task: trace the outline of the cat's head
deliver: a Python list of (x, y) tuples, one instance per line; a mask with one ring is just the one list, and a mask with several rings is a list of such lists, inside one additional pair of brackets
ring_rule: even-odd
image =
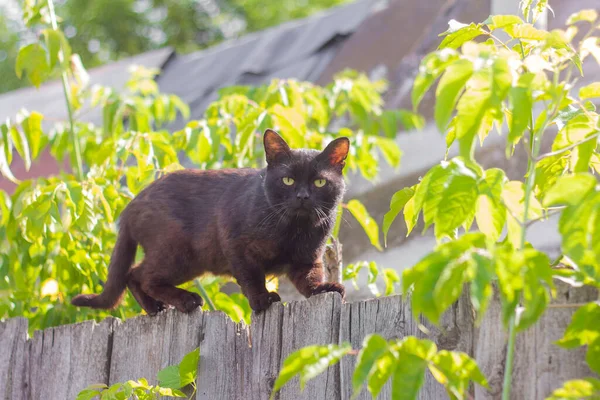
[(271, 206), (279, 211), (284, 217), (307, 218), (317, 221), (326, 218), (342, 199), (345, 189), (344, 179), (342, 173), (349, 150), (349, 140), (344, 137), (335, 139), (322, 151), (303, 149), (291, 149), (282, 137), (273, 130), (267, 129), (264, 135), (264, 145), (267, 163), (267, 170), (264, 185), (265, 192)]

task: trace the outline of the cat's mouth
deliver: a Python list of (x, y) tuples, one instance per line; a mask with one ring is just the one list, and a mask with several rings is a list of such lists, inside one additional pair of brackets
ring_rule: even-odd
[(311, 215), (313, 211), (313, 207), (309, 204), (307, 202), (303, 202), (292, 209), (293, 213), (297, 216), (309, 216)]

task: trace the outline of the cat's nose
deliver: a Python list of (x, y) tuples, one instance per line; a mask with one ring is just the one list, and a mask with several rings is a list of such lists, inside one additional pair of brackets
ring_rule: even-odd
[(310, 195), (307, 189), (303, 188), (297, 192), (297, 197), (298, 199), (302, 199), (304, 200), (309, 199)]

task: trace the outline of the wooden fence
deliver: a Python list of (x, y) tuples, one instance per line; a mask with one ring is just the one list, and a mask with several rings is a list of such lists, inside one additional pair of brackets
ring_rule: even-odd
[[(200, 346), (200, 356), (197, 399), (267, 399), (282, 363), (288, 354), (304, 345), (334, 343), (348, 341), (357, 349), (367, 334), (376, 332), (388, 338), (399, 338), (409, 335), (432, 338), (440, 348), (463, 351), (475, 356), (490, 383), (490, 392), (477, 387), (473, 394), (475, 399), (495, 399), (500, 397), (505, 354), (506, 334), (500, 323), (500, 307), (496, 298), (480, 327), (475, 327), (473, 313), (468, 299), (462, 297), (443, 318), (440, 330), (420, 321), (429, 331), (428, 336), (412, 317), (408, 303), (395, 296), (343, 305), (338, 294), (327, 294), (285, 305), (275, 304), (265, 314), (254, 316), (250, 327), (236, 324), (220, 312), (182, 314), (172, 310), (153, 317), (142, 316), (122, 322), (113, 318), (97, 323), (91, 321), (47, 329), (27, 338), (27, 320), (18, 317), (0, 324), (0, 400), (72, 400), (82, 388), (94, 383), (114, 383), (144, 377), (153, 382), (157, 372), (166, 366), (178, 363), (184, 354)], [(565, 380), (592, 375), (584, 362), (584, 349), (566, 351), (552, 344), (563, 334), (575, 308), (568, 305), (596, 299), (598, 294), (592, 290), (571, 288), (561, 285), (554, 303), (536, 326), (518, 336), (514, 374), (513, 399), (542, 399)], [(308, 383), (301, 394), (297, 380), (285, 386), (278, 396), (280, 400), (304, 399), (317, 400), (349, 399), (351, 395), (351, 379), (355, 358), (349, 355), (342, 362)], [(443, 388), (428, 375), (420, 395), (421, 399), (447, 399)], [(389, 384), (378, 398), (390, 399)], [(358, 399), (371, 398), (365, 390)]]

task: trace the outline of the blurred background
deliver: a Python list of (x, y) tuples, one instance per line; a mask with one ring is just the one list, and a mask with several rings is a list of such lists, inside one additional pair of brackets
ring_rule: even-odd
[[(190, 119), (201, 119), (209, 103), (217, 99), (220, 88), (238, 85), (263, 85), (275, 78), (292, 78), (324, 85), (330, 82), (335, 73), (350, 68), (366, 74), (372, 79), (386, 78), (390, 85), (384, 95), (385, 107), (411, 109), (410, 92), (422, 56), (436, 49), (451, 18), (462, 22), (483, 21), (491, 14), (519, 14), (517, 0), (224, 0), (56, 0), (56, 13), (62, 20), (60, 24), (74, 52), (79, 53), (89, 73), (90, 83), (122, 89), (129, 76), (129, 69), (133, 64), (158, 69), (157, 82), (161, 92), (176, 94), (190, 106)], [(423, 173), (444, 158), (446, 150), (444, 138), (431, 123), (433, 96), (429, 91), (419, 110), (428, 122), (420, 132), (401, 132), (395, 139), (404, 154), (399, 169), (382, 165), (377, 181), (369, 182), (359, 176), (351, 176), (348, 198), (359, 199), (379, 223), (388, 210), (390, 199), (397, 190), (415, 184)], [(65, 103), (54, 99), (61, 98), (62, 90), (59, 81), (50, 81), (37, 90), (15, 76), (14, 67), (19, 47), (35, 40), (37, 33), (25, 27), (21, 21), (21, 2), (14, 0), (0, 0), (0, 121), (13, 116), (23, 107), (41, 112), (48, 121), (66, 119)], [(341, 232), (345, 263), (371, 259), (382, 266), (400, 270), (412, 265), (436, 244), (433, 234), (406, 236), (406, 228), (401, 222), (393, 225), (385, 252), (376, 251), (356, 221), (348, 217)], [(507, 162), (504, 143), (499, 137), (489, 139), (477, 156), (484, 168), (501, 167), (512, 180), (524, 176), (526, 157), (518, 155)], [(584, 8), (599, 8), (599, 0), (550, 0), (552, 12), (538, 22), (547, 29), (563, 28), (569, 14)], [(531, 230), (532, 244), (551, 255), (559, 253), (560, 243), (552, 220)], [(13, 173), (20, 179), (53, 174), (60, 170), (53, 156), (42, 154), (28, 172), (20, 165), (14, 165)], [(577, 83), (583, 85), (600, 79), (600, 71), (591, 58), (585, 76)], [(82, 119), (97, 123), (102, 119), (100, 110), (83, 114)], [(365, 284), (363, 290), (351, 293), (349, 298), (362, 298), (371, 296)], [(297, 297), (297, 292), (283, 284), (282, 290), (286, 299)], [(1, 177), (0, 188), (11, 192), (15, 185)], [(170, 124), (169, 129), (181, 129), (185, 122), (181, 118)]]

